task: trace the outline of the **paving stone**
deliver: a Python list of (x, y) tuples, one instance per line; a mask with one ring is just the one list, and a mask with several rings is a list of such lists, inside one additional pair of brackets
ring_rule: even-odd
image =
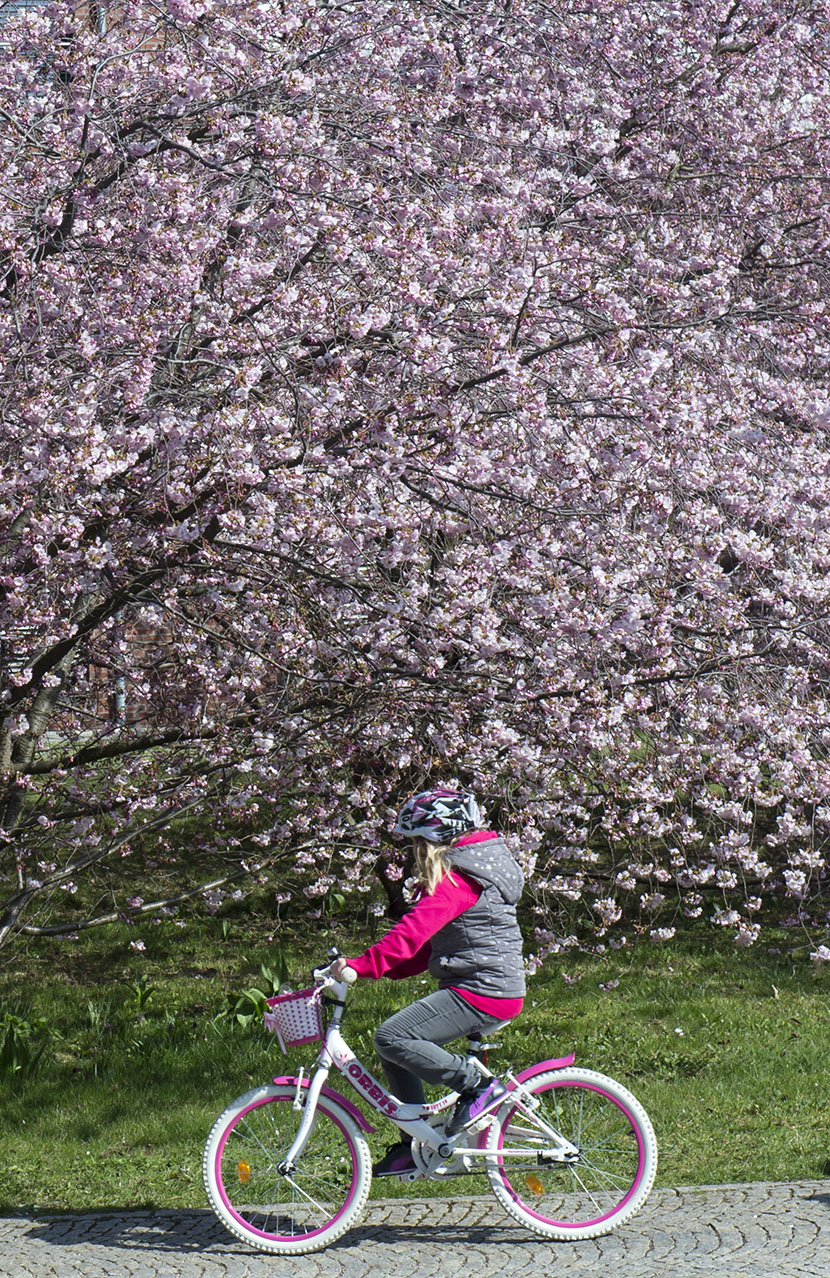
[(145, 1212), (68, 1217), (26, 1216), (0, 1218), (0, 1274), (24, 1278), (387, 1278), (436, 1278), (471, 1271), (486, 1278), (519, 1278), (555, 1269), (558, 1278), (595, 1278), (598, 1273), (621, 1272), (628, 1278), (830, 1278), (830, 1181), (662, 1189), (654, 1191), (642, 1211), (615, 1233), (583, 1243), (550, 1243), (524, 1230), (491, 1198), (416, 1199), (372, 1202), (353, 1229), (329, 1248), (306, 1256), (278, 1257), (255, 1251), (228, 1233), (209, 1211)]

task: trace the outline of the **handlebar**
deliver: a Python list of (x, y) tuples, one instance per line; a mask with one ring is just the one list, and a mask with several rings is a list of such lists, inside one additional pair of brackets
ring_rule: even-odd
[(337, 984), (342, 981), (345, 985), (353, 985), (357, 978), (357, 974), (353, 967), (344, 967), (339, 976), (335, 976), (331, 975), (331, 965), (324, 967), (316, 967), (312, 971), (312, 977), (317, 983), (324, 984)]
[[(358, 978), (358, 974), (353, 968), (346, 966), (338, 979), (331, 976), (330, 966), (313, 969), (312, 974), (314, 981), (319, 983), (328, 982), (342, 982), (349, 986), (353, 985)], [(342, 955), (337, 950), (331, 949), (328, 955), (332, 963)]]

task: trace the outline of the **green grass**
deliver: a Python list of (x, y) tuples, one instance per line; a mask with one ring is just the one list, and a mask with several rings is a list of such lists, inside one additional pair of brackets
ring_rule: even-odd
[[(204, 1206), (200, 1154), (213, 1120), (229, 1101), (255, 1084), (313, 1062), (313, 1049), (299, 1049), (284, 1059), (273, 1039), (255, 1025), (245, 1029), (220, 1016), (230, 994), (260, 983), (260, 963), (273, 961), (278, 944), (289, 961), (295, 986), (306, 984), (311, 963), (335, 940), (347, 952), (364, 947), (366, 935), (348, 934), (343, 923), (309, 937), (240, 915), (224, 935), (220, 919), (195, 915), (184, 930), (171, 921), (120, 926), (72, 941), (26, 941), (6, 957), (0, 980), (3, 1013), (15, 1015), (22, 1068), (0, 1077), (4, 1121), (0, 1130), (0, 1210)], [(825, 974), (798, 954), (730, 950), (702, 931), (660, 948), (650, 945), (600, 958), (574, 955), (551, 963), (532, 979), (524, 1015), (503, 1034), (497, 1061), (519, 1065), (574, 1051), (579, 1064), (605, 1071), (629, 1085), (652, 1116), (660, 1147), (659, 1183), (686, 1185), (766, 1179), (790, 1180), (830, 1176), (830, 1097), (826, 1085), (826, 1063), (830, 1056), (830, 1017)], [(371, 1032), (384, 1016), (432, 987), (419, 978), (403, 983), (358, 984), (345, 1034), (358, 1055), (377, 1073)], [(376, 1154), (395, 1138), (395, 1128), (378, 1118), (378, 1132), (370, 1141)], [(483, 1179), (454, 1180), (451, 1193), (483, 1191)], [(43, 1042), (38, 1017), (52, 1026), (39, 1063), (29, 1066)], [(384, 1180), (374, 1191), (385, 1196), (410, 1192)], [(445, 1193), (449, 1187), (419, 1183), (417, 1192)], [(147, 944), (143, 953), (129, 947), (138, 934)], [(350, 1095), (344, 1079), (333, 1084)], [(34, 1026), (26, 1049), (26, 1024)]]

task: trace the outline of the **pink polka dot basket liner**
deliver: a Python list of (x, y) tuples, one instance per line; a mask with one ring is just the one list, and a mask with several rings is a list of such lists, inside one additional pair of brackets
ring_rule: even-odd
[(263, 1017), (265, 1028), (275, 1034), (284, 1053), (290, 1047), (322, 1040), (325, 1032), (321, 999), (322, 988), (311, 988), (279, 995), (266, 1000), (267, 1008)]

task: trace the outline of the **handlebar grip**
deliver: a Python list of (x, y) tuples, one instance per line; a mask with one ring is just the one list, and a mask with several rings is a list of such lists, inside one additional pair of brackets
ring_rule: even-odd
[(352, 968), (347, 966), (342, 970), (341, 979), (347, 984), (352, 986), (358, 978), (358, 973)]

